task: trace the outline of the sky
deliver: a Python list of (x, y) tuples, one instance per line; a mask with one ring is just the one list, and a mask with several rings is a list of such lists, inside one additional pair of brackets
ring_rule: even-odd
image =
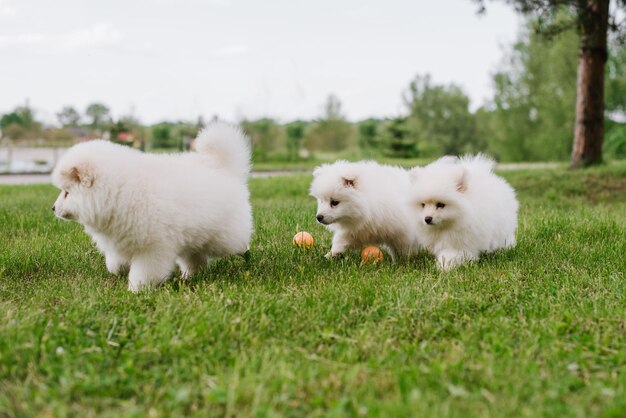
[(469, 0), (73, 0), (0, 0), (0, 113), (8, 112), (18, 105), (30, 103), (39, 118), (51, 124), (56, 121), (55, 113), (68, 104), (83, 112), (88, 104), (97, 101), (110, 107), (114, 116), (133, 115), (146, 124), (166, 120), (194, 120), (200, 115), (207, 119), (215, 115), (231, 121), (271, 117), (282, 122), (319, 117), (329, 93), (338, 96), (347, 119), (359, 120), (371, 117), (396, 117), (406, 112), (401, 96), (416, 75), (430, 74), (435, 84), (457, 84), (470, 96), (473, 110), (493, 96), (491, 76), (504, 56), (504, 49), (515, 41), (522, 21), (508, 5), (488, 2), (486, 15), (476, 15), (477, 6)]

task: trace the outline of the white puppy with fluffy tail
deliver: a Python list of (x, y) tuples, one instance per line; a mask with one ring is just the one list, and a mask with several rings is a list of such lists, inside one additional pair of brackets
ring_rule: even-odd
[(436, 256), (439, 266), (444, 269), (448, 269), (467, 261), (478, 260), (481, 253), (514, 246), (517, 223), (518, 202), (513, 189), (507, 182), (492, 172), (494, 161), (482, 155), (464, 157), (459, 159), (447, 156), (424, 167), (411, 170), (413, 188), (411, 199), (419, 213), (418, 234), (421, 244)]
[(338, 161), (333, 164), (325, 164), (315, 169), (313, 173), (314, 178), (309, 193), (318, 200), (316, 219), (333, 232), (332, 247), (327, 257), (341, 256), (347, 249), (357, 249), (364, 245), (372, 244), (386, 247), (394, 261), (397, 255), (409, 255), (417, 249), (415, 216), (411, 213), (408, 201), (410, 182), (408, 171), (401, 168), (381, 165), (371, 161), (352, 163), (345, 161)]
[(183, 277), (191, 275), (207, 264), (207, 257), (220, 257), (232, 254), (244, 254), (248, 248), (253, 228), (247, 181), (250, 169), (250, 152), (248, 139), (238, 127), (218, 122), (211, 125), (201, 132), (195, 142), (196, 152), (169, 155), (147, 154), (134, 149), (99, 140), (75, 145), (65, 153), (52, 173), (53, 183), (62, 190), (52, 209), (57, 217), (81, 223), (105, 257), (107, 269), (116, 275), (129, 268), (129, 290), (135, 291), (158, 284), (167, 279), (178, 263)]

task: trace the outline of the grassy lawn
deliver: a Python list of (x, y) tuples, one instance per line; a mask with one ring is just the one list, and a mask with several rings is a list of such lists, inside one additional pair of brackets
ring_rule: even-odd
[[(108, 275), (104, 262), (79, 225), (56, 220), (49, 209), (57, 194), (51, 186), (0, 186), (0, 416), (248, 416), (375, 416), (396, 417), (547, 416), (626, 417), (626, 163), (616, 163), (582, 172), (538, 170), (503, 173), (518, 190), (521, 206), (517, 247), (448, 273), (437, 272), (433, 259), (423, 254), (400, 264), (360, 265), (356, 253), (334, 263), (323, 259), (331, 238), (314, 220), (315, 202), (307, 196), (309, 175), (251, 181), (256, 228), (250, 264), (237, 257), (220, 260), (187, 283), (174, 279), (156, 291), (130, 294), (125, 279)], [(299, 228), (312, 232), (317, 244), (310, 252), (292, 248), (291, 238)]]

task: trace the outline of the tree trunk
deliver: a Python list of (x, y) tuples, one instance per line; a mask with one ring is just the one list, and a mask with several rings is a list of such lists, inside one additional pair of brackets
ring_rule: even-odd
[(596, 164), (602, 162), (602, 148), (604, 133), (604, 83), (605, 65), (607, 58), (607, 39), (609, 0), (583, 0), (584, 8), (578, 11), (581, 31), (581, 39), (580, 43), (577, 88), (576, 118), (571, 166), (575, 168)]

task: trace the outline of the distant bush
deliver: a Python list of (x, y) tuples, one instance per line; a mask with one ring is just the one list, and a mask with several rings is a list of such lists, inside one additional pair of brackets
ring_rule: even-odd
[(605, 136), (604, 149), (603, 151), (606, 158), (626, 158), (626, 123), (619, 124), (612, 122), (614, 123), (607, 123), (607, 132)]

